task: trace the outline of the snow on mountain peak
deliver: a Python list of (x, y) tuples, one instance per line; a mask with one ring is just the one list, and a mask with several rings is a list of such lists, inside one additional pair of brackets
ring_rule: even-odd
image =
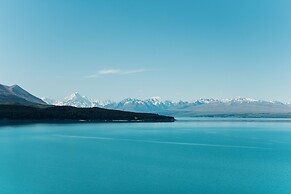
[(232, 101), (241, 102), (255, 102), (259, 101), (254, 99), (248, 98), (239, 97), (237, 98), (232, 99)]
[(152, 100), (161, 101), (163, 99), (161, 97), (157, 96), (151, 98)]
[(74, 93), (64, 99), (67, 100), (80, 99), (84, 98), (77, 92)]
[(127, 98), (119, 102), (121, 104), (141, 104), (145, 103), (141, 100), (134, 98)]
[(122, 100), (117, 102), (113, 102), (109, 100), (102, 101), (98, 100), (94, 100), (89, 98), (85, 96), (81, 96), (78, 92), (76, 92), (67, 97), (62, 101), (55, 101), (48, 99), (42, 99), (49, 104), (64, 106), (87, 107), (96, 107), (127, 111), (144, 112), (157, 113), (167, 111), (183, 110), (187, 110), (186, 112), (190, 110), (195, 110), (206, 109), (210, 107), (214, 108), (219, 107), (233, 108), (240, 107), (244, 109), (247, 107), (267, 107), (271, 109), (271, 107), (276, 107), (280, 109), (285, 106), (291, 107), (290, 105), (277, 102), (257, 100), (249, 98), (244, 98), (240, 97), (228, 99), (201, 98), (190, 102), (188, 101), (181, 101), (175, 102), (167, 100), (165, 101), (158, 97), (153, 97), (145, 100), (141, 100), (134, 98), (126, 98)]
[(161, 97), (155, 96), (157, 97), (153, 97), (145, 101), (148, 102), (149, 102), (155, 105), (158, 105), (164, 102), (162, 101)]
[(84, 96), (82, 96), (77, 92), (74, 93), (64, 99), (65, 100), (60, 102), (56, 105), (60, 105), (63, 106), (63, 105), (79, 107), (92, 107), (94, 106), (92, 102), (93, 101)]
[(200, 98), (196, 100), (195, 99), (193, 103), (196, 104), (206, 104), (217, 101), (217, 100), (211, 98), (207, 99), (209, 98)]

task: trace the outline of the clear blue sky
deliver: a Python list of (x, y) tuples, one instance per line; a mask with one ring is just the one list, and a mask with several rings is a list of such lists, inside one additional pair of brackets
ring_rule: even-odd
[(277, 0), (183, 0), (106, 0), (102, 1), (60, 0), (49, 0), (45, 1), (33, 0), (0, 0), (0, 83), (8, 85), (18, 84), (38, 96), (44, 96), (52, 98), (62, 98), (76, 91), (93, 98), (118, 100), (128, 97), (133, 97), (143, 99), (158, 95), (164, 99), (182, 100), (190, 100), (198, 98), (219, 98), (246, 97), (269, 100), (291, 101), (291, 1)]

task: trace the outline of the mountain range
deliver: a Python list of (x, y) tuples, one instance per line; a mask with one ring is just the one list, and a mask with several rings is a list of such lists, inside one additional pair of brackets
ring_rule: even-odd
[(47, 123), (64, 122), (130, 122), (173, 122), (175, 121), (174, 117), (164, 116), (156, 114), (128, 112), (130, 111), (111, 110), (103, 108), (95, 107), (94, 102), (92, 102), (88, 99), (75, 94), (64, 101), (60, 106), (48, 105), (55, 102), (50, 100), (50, 104), (42, 100), (26, 91), (17, 85), (7, 86), (0, 84), (0, 125), (5, 124), (17, 123), (21, 122), (28, 123), (36, 123), (43, 122)]
[(275, 114), (282, 114), (291, 113), (291, 106), (290, 104), (274, 101), (270, 101), (258, 100), (247, 98), (219, 99), (202, 99), (194, 100), (190, 102), (186, 101), (180, 101), (176, 102), (168, 100), (163, 101), (160, 97), (155, 97), (145, 100), (141, 100), (133, 98), (127, 98), (118, 102), (114, 102), (109, 100), (103, 101), (91, 99), (78, 93), (75, 93), (61, 101), (42, 98), (43, 101), (49, 104), (61, 106), (88, 107), (98, 107), (117, 110), (162, 114), (174, 116), (231, 116), (236, 115), (249, 116), (260, 115), (264, 114), (269, 116)]
[(58, 106), (68, 106), (80, 108), (89, 108), (96, 107), (100, 108), (143, 113), (152, 113), (180, 117), (195, 116), (195, 117), (199, 116), (240, 117), (288, 117), (291, 113), (291, 106), (290, 104), (274, 101), (270, 101), (258, 100), (247, 98), (219, 99), (201, 99), (190, 101), (180, 101), (176, 102), (168, 100), (165, 101), (158, 97), (154, 97), (149, 99), (143, 100), (132, 98), (127, 98), (118, 102), (114, 102), (109, 100), (102, 101), (89, 98), (78, 93), (74, 93), (63, 100), (56, 100), (45, 98), (40, 99), (26, 91), (18, 85), (9, 86), (1, 85), (0, 83), (0, 104), (9, 105), (20, 105), (31, 106), (29, 105), (47, 106), (51, 105)]

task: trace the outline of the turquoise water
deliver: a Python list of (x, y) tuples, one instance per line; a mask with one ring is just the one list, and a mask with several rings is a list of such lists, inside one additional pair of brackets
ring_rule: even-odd
[(63, 193), (146, 193), (249, 193), (291, 193), (291, 122), (272, 120), (247, 120), (241, 121), (237, 119), (233, 122), (226, 120), (210, 120), (205, 119), (197, 120), (183, 119), (174, 123), (110, 123), (88, 124), (45, 124), (10, 126), (0, 126), (0, 194), (21, 193)]

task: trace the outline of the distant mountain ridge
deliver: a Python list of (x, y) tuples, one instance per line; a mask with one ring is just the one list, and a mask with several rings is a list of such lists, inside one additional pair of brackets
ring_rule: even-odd
[(94, 100), (89, 98), (85, 96), (81, 96), (77, 91), (69, 96), (64, 98), (62, 101), (53, 99), (45, 98), (41, 98), (43, 101), (50, 105), (63, 106), (71, 106), (81, 108), (100, 107), (104, 107), (109, 104), (110, 104), (114, 103), (108, 100), (104, 101)]
[[(96, 105), (96, 103), (100, 104), (104, 106), (107, 102), (95, 102), (87, 98), (75, 93), (64, 100), (64, 102), (60, 102), (53, 100), (46, 99), (47, 103), (29, 93), (17, 85), (7, 86), (0, 84), (0, 125), (4, 124), (19, 123), (39, 123), (80, 122), (174, 122), (176, 118), (157, 114), (139, 113), (116, 110), (111, 110), (97, 107), (91, 108)], [(56, 103), (60, 106), (52, 106), (48, 104)], [(76, 108), (77, 106), (81, 107), (90, 106), (90, 108)]]
[(42, 105), (46, 105), (46, 103), (40, 99), (21, 88), (20, 86), (16, 85), (8, 86), (0, 84), (0, 104), (12, 104), (31, 105), (35, 105), (37, 104)]
[(80, 108), (89, 108), (96, 107), (108, 109), (146, 113), (152, 113), (179, 117), (196, 116), (203, 116), (228, 117), (232, 116), (236, 117), (240, 116), (249, 117), (256, 117), (260, 116), (267, 117), (278, 117), (276, 116), (284, 117), (284, 114), (291, 116), (291, 104), (273, 101), (266, 101), (247, 98), (219, 99), (215, 99), (211, 98), (207, 99), (199, 99), (191, 101), (180, 101), (176, 102), (167, 100), (165, 101), (158, 97), (154, 97), (149, 99), (143, 100), (132, 98), (127, 98), (118, 102), (96, 100), (83, 96), (76, 92), (62, 100), (56, 100), (45, 98), (40, 99), (26, 91), (17, 85), (7, 86), (0, 84), (0, 104), (5, 105), (46, 106), (50, 105), (65, 106), (70, 106)]
[(43, 100), (50, 104), (49, 102), (55, 102), (54, 105), (58, 105), (62, 106), (66, 105), (78, 107), (98, 107), (119, 110), (127, 111), (142, 112), (164, 114), (174, 116), (206, 116), (228, 114), (249, 114), (270, 113), (274, 114), (283, 113), (291, 113), (291, 108), (290, 104), (281, 102), (257, 100), (248, 98), (219, 99), (198, 99), (191, 102), (185, 101), (174, 102), (169, 100), (163, 101), (160, 97), (155, 97), (145, 100), (141, 100), (133, 98), (127, 98), (123, 100), (118, 102), (93, 100), (85, 96), (82, 96), (78, 93), (74, 93), (62, 101), (58, 101), (50, 100), (44, 98)]
[(118, 102), (96, 100), (83, 96), (76, 92), (62, 100), (56, 100), (45, 98), (40, 99), (26, 91), (17, 85), (10, 86), (0, 85), (0, 105), (11, 105), (40, 106), (54, 105), (61, 106), (70, 106), (80, 108), (89, 108), (96, 107), (108, 109), (146, 113), (153, 113), (174, 116), (208, 116), (228, 117), (232, 116), (236, 117), (241, 116), (248, 117), (246, 116), (255, 117), (263, 115), (265, 117), (275, 117), (279, 115), (281, 117), (285, 115), (291, 115), (291, 104), (273, 101), (266, 101), (247, 98), (219, 99), (215, 99), (211, 98), (207, 99), (199, 99), (191, 101), (180, 101), (176, 102), (167, 100), (165, 101), (158, 97), (154, 97), (149, 99), (143, 100), (132, 98), (127, 98)]

